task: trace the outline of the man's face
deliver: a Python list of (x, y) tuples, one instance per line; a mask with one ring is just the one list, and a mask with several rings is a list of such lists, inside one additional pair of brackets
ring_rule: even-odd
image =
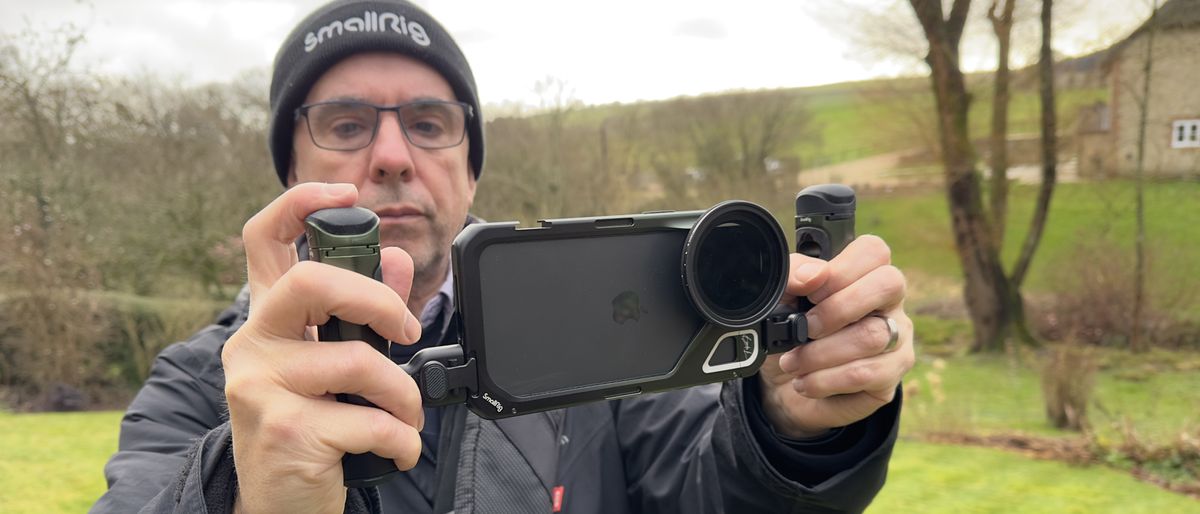
[[(455, 147), (431, 150), (415, 147), (405, 138), (395, 112), (382, 112), (375, 140), (365, 148), (353, 151), (332, 151), (315, 146), (309, 134), (306, 119), (297, 120), (294, 136), (294, 155), (289, 174), (289, 185), (312, 181), (356, 184), (359, 191), (358, 204), (379, 214), (381, 245), (401, 247), (412, 256), (418, 280), (441, 280), (429, 274), (445, 273), (450, 245), (461, 228), (474, 197), (476, 182), (468, 163), (468, 140)], [(456, 100), (449, 83), (432, 68), (414, 59), (397, 54), (367, 53), (349, 57), (332, 67), (321, 76), (309, 92), (304, 104), (333, 100), (356, 100), (383, 106), (390, 106), (418, 100)]]

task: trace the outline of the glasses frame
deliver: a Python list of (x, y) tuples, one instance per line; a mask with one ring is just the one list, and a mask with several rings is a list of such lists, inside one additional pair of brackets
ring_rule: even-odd
[[(457, 147), (465, 141), (468, 130), (468, 125), (474, 116), (473, 107), (469, 104), (458, 101), (436, 100), (420, 100), (389, 106), (383, 106), (364, 101), (352, 100), (331, 100), (302, 105), (294, 110), (294, 120), (298, 121), (302, 116), (305, 120), (305, 124), (313, 144), (319, 148), (332, 151), (354, 152), (372, 145), (378, 133), (382, 118), (382, 112), (396, 112), (398, 123), (407, 142), (418, 148), (429, 150), (436, 150)], [(376, 115), (375, 123), (372, 129), (371, 137), (362, 145), (354, 148), (332, 148), (321, 145), (316, 139), (309, 121), (308, 112), (312, 107), (318, 107), (323, 105), (354, 105), (374, 108)], [(464, 114), (462, 131), (457, 142), (443, 146), (429, 146), (414, 142), (407, 130), (400, 109), (420, 105), (456, 105), (462, 108)]]

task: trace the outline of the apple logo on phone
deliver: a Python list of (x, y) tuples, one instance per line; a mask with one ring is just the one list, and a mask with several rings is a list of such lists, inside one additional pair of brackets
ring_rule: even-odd
[(612, 317), (615, 322), (622, 325), (628, 320), (639, 321), (642, 313), (639, 295), (633, 291), (623, 291), (614, 297), (612, 301), (613, 312)]

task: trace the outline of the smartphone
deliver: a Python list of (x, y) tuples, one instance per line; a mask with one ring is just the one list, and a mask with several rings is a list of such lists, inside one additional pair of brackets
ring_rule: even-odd
[[(609, 400), (754, 375), (768, 354), (784, 351), (807, 339), (802, 313), (812, 306), (778, 307), (788, 276), (788, 245), (781, 227), (767, 210), (750, 202), (730, 201), (707, 210), (547, 220), (526, 229), (515, 223), (484, 223), (467, 226), (455, 240), (452, 249), (456, 308), (460, 323), (463, 358), (474, 362), (473, 382), (464, 400), (477, 415), (493, 419), (601, 400)], [(807, 189), (797, 196), (796, 247), (814, 256), (829, 259), (853, 239), (854, 193), (845, 186), (827, 185)]]

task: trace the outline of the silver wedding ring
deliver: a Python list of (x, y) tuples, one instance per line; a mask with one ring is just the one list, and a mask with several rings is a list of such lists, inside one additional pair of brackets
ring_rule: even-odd
[(889, 337), (887, 343), (884, 348), (882, 353), (886, 353), (894, 350), (898, 344), (900, 335), (897, 323), (891, 318), (882, 314), (876, 313), (872, 315), (881, 319), (887, 324)]

